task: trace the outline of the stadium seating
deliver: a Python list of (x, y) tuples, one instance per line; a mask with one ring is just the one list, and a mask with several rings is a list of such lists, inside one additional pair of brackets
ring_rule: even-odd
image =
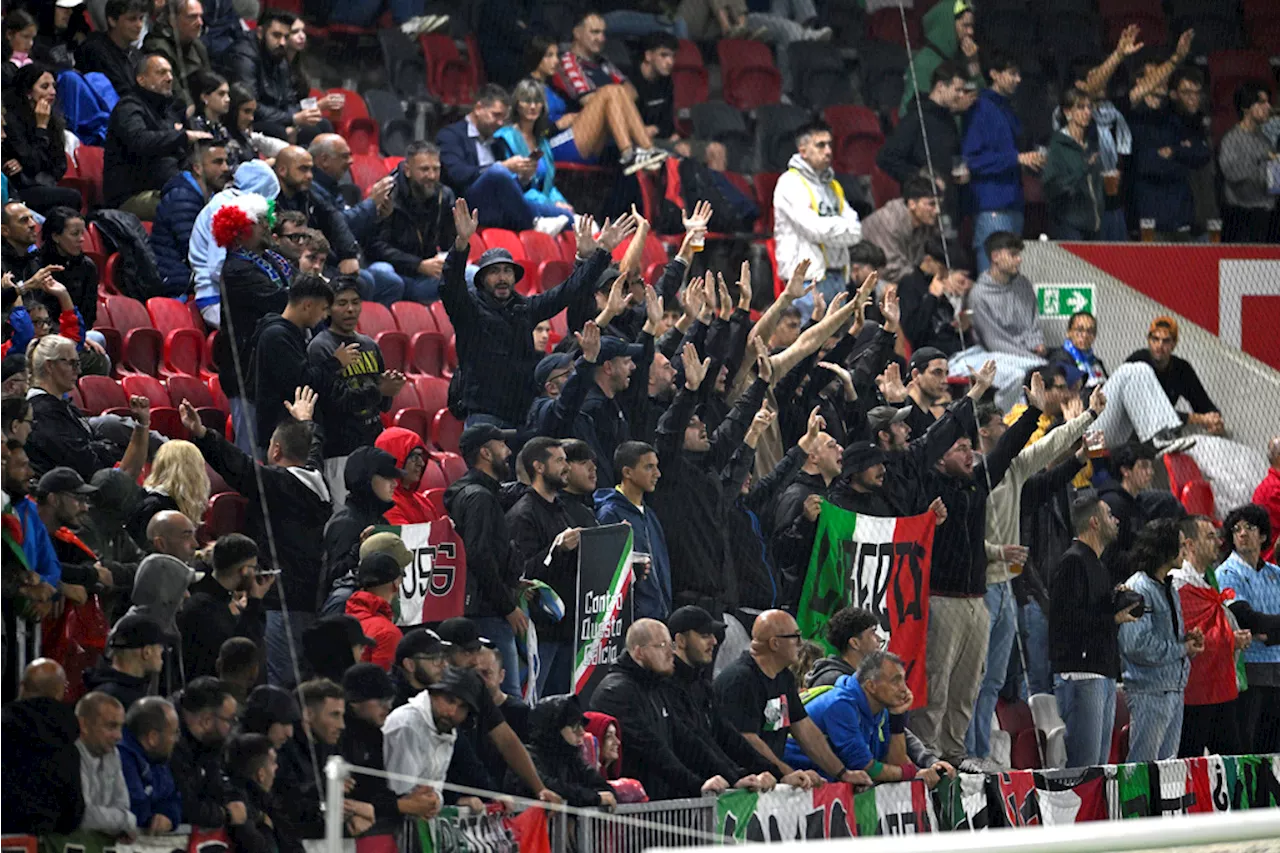
[(223, 535), (233, 532), (240, 532), (244, 530), (248, 504), (247, 499), (236, 492), (229, 492), (214, 495), (209, 504), (204, 521), (208, 540), (214, 540)]
[(169, 391), (158, 379), (150, 375), (131, 374), (123, 376), (121, 384), (126, 395), (130, 397), (137, 396), (147, 397), (150, 402), (151, 428), (170, 438), (187, 438), (187, 433), (181, 422), (177, 409), (171, 405)]
[(431, 423), (430, 435), (432, 444), (439, 449), (453, 453), (459, 453), (459, 442), (463, 429), (463, 424), (446, 409), (437, 412)]
[(789, 51), (789, 59), (796, 88), (792, 95), (793, 100), (812, 109), (820, 109), (831, 104), (850, 103), (855, 99), (849, 72), (845, 67), (840, 48), (832, 44), (815, 42), (805, 44), (803, 49)]
[(444, 500), (445, 489), (437, 487), (427, 489), (422, 492), (423, 496), (427, 499), (440, 517), (444, 517), (447, 513), (445, 509)]
[(154, 328), (146, 308), (136, 300), (122, 295), (108, 295), (106, 301), (113, 326), (122, 335), (123, 351), (122, 361), (115, 366), (121, 374), (140, 374), (150, 376), (160, 376), (163, 367), (164, 339), (159, 331)]
[(208, 428), (214, 430), (221, 434), (225, 432), (229, 414), (229, 408), (221, 408), (217, 405), (214, 396), (207, 386), (194, 376), (177, 375), (169, 378), (166, 383), (171, 407), (177, 409), (182, 401), (187, 401), (194, 407), (202, 422)]
[(420, 407), (426, 412), (432, 415), (436, 412), (447, 408), (448, 402), (448, 390), (449, 382), (438, 375), (414, 377), (413, 382), (418, 398)]
[(690, 108), (709, 99), (709, 75), (700, 50), (695, 43), (687, 39), (682, 39), (677, 50), (672, 75), (677, 128), (682, 134), (688, 136), (693, 132), (689, 114)]
[(823, 113), (823, 118), (832, 129), (834, 154), (833, 167), (837, 173), (846, 173), (858, 175), (869, 175), (875, 163), (875, 157), (885, 140), (878, 117), (869, 108), (853, 105), (827, 106)]
[(781, 172), (786, 170), (788, 162), (795, 151), (795, 132), (811, 120), (809, 112), (801, 107), (785, 104), (773, 104), (760, 107), (757, 113), (757, 118), (755, 142), (758, 160), (757, 167), (763, 170)]
[(426, 82), (428, 90), (448, 106), (470, 108), (474, 102), (475, 91), (472, 71), (458, 50), (456, 43), (449, 36), (440, 34), (423, 34), (418, 37), (426, 62)]
[(409, 361), (410, 353), (409, 337), (399, 329), (390, 311), (380, 303), (369, 301), (362, 304), (361, 314), (357, 327), (358, 331), (374, 339), (382, 353), (384, 363), (387, 369), (404, 371)]
[(166, 375), (180, 375), (195, 376), (199, 375), (206, 338), (202, 321), (198, 327), (189, 306), (177, 300), (163, 297), (153, 297), (147, 301), (146, 308), (153, 326), (164, 336), (164, 366), (162, 372)]
[(782, 81), (769, 47), (761, 42), (735, 39), (721, 39), (716, 46), (721, 68), (724, 98), (727, 103), (740, 110), (752, 110), (762, 105), (779, 103), (782, 93)]
[(362, 197), (367, 196), (370, 190), (375, 183), (388, 175), (390, 171), (387, 166), (385, 159), (375, 151), (370, 153), (353, 154), (350, 170), (353, 183), (359, 188)]
[(78, 383), (81, 399), (80, 407), (89, 415), (112, 413), (129, 416), (128, 396), (116, 381), (108, 377), (92, 375), (80, 377)]
[(390, 408), (381, 415), (384, 426), (394, 425), (394, 420), (397, 414), (406, 409), (422, 409), (413, 383), (407, 381), (393, 399)]

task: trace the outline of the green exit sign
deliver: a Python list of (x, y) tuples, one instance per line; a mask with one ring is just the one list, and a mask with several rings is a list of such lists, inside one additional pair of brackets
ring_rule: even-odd
[(1090, 284), (1047, 284), (1045, 285), (1036, 285), (1038, 308), (1040, 316), (1060, 316), (1067, 317), (1079, 311), (1086, 311), (1096, 315), (1094, 286)]

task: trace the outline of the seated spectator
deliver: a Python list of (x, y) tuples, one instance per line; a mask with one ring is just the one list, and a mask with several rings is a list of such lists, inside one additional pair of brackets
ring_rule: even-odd
[(969, 180), (967, 169), (960, 166), (961, 139), (955, 120), (972, 106), (976, 97), (976, 86), (969, 80), (964, 67), (945, 60), (933, 69), (927, 97), (918, 98), (918, 104), (906, 105), (901, 120), (876, 155), (876, 164), (903, 187), (912, 176), (923, 175), (933, 180), (942, 196), (941, 207), (954, 228), (960, 221), (960, 187)]
[(232, 738), (227, 745), (226, 768), (228, 789), (246, 805), (246, 820), (229, 828), (229, 837), (237, 849), (247, 851), (273, 850), (282, 853), (301, 853), (304, 849), (296, 833), (289, 824), (275, 792), (275, 783), (279, 766), (276, 748), (268, 737), (255, 734), (241, 734)]
[(2, 46), (4, 58), (2, 74), (4, 86), (8, 87), (16, 70), (33, 62), (32, 52), (38, 35), (38, 26), (34, 17), (24, 9), (18, 8), (5, 15), (3, 23), (4, 37)]
[(327, 133), (316, 136), (308, 149), (314, 163), (312, 189), (318, 197), (342, 214), (354, 238), (364, 246), (373, 237), (377, 222), (391, 212), (391, 192), (394, 185), (393, 178), (389, 176), (380, 179), (370, 189), (367, 198), (355, 205), (349, 205), (339, 185), (348, 174), (353, 159), (347, 141), (337, 134)]
[(647, 496), (653, 494), (661, 476), (657, 452), (651, 445), (636, 441), (626, 441), (615, 450), (613, 466), (619, 477), (619, 483), (614, 489), (605, 491), (596, 508), (596, 519), (600, 524), (629, 523), (633, 531), (635, 551), (649, 555), (648, 571), (632, 581), (634, 611), (637, 618), (665, 619), (672, 609), (671, 561), (662, 524), (656, 513), (647, 503)]
[(904, 71), (904, 91), (898, 111), (906, 121), (911, 101), (917, 97), (917, 87), (926, 84), (933, 85), (935, 68), (946, 62), (951, 62), (971, 81), (979, 86), (983, 83), (979, 61), (979, 47), (975, 40), (975, 19), (974, 6), (967, 0), (939, 0), (923, 15), (922, 22), (925, 45), (911, 56), (911, 65)]
[(395, 658), (395, 650), (403, 636), (394, 622), (392, 603), (398, 601), (400, 581), (403, 577), (403, 568), (393, 556), (387, 553), (376, 553), (361, 559), (357, 572), (358, 588), (347, 601), (345, 613), (358, 619), (364, 634), (374, 640), (374, 645), (365, 647), (360, 660), (373, 663), (389, 673)]
[(79, 47), (76, 54), (76, 68), (82, 74), (97, 72), (103, 73), (121, 98), (135, 87), (135, 66), (140, 55), (137, 49), (148, 16), (154, 5), (143, 0), (107, 0), (104, 18), (106, 26), (90, 34)]
[[(449, 668), (437, 680), (389, 715), (383, 725), (384, 747), (384, 762), (388, 772), (419, 779), (444, 780), (453, 754), (458, 729), (467, 719), (469, 714), (478, 714), (483, 686), (478, 676), (469, 670)], [(394, 778), (389, 783), (392, 790), (402, 796), (413, 792), (421, 786)], [(432, 787), (431, 791), (438, 797), (443, 797), (443, 791)]]
[(169, 61), (160, 55), (148, 54), (139, 62), (136, 77), (137, 87), (121, 97), (121, 101), (112, 112), (105, 143), (103, 193), (107, 205), (125, 210), (145, 220), (153, 220), (165, 185), (179, 170), (179, 166), (189, 154), (192, 143), (213, 138), (208, 132), (196, 130), (182, 130), (182, 110), (172, 95), (173, 73)]
[(436, 632), (430, 629), (420, 628), (406, 632), (395, 650), (395, 662), (391, 672), (391, 677), (396, 689), (393, 706), (399, 708), (442, 676), (447, 665), (447, 655), (450, 644), (443, 641)]
[(300, 102), (305, 95), (298, 93), (287, 56), (289, 35), (297, 17), (285, 10), (265, 8), (258, 19), (256, 49), (252, 51), (237, 51), (226, 59), (230, 80), (245, 86), (256, 94), (257, 107), (253, 128), (265, 134), (306, 147), (317, 134), (332, 132), (332, 126), (317, 107), (303, 109)]
[(183, 805), (180, 791), (175, 781), (170, 764), (171, 757), (180, 735), (179, 720), (174, 707), (168, 700), (158, 697), (147, 697), (137, 701), (126, 714), (125, 727), (119, 749), (123, 773), (129, 793), (131, 811), (141, 832), (150, 835), (173, 832), (181, 822)]
[(1209, 396), (1191, 363), (1173, 354), (1178, 344), (1179, 328), (1177, 321), (1170, 316), (1161, 316), (1153, 320), (1147, 336), (1147, 348), (1134, 351), (1126, 362), (1150, 364), (1171, 406), (1184, 399), (1190, 406), (1193, 412), (1179, 415), (1188, 424), (1201, 427), (1211, 435), (1220, 435), (1226, 432), (1227, 427), (1218, 408)]
[(164, 664), (164, 648), (171, 640), (155, 619), (141, 614), (122, 618), (112, 629), (107, 644), (107, 656), (102, 659), (96, 668), (86, 672), (84, 678), (86, 689), (115, 697), (127, 712), (137, 700), (149, 695), (153, 676), (159, 674)]
[(881, 277), (888, 283), (898, 283), (919, 266), (925, 255), (925, 245), (929, 238), (939, 234), (938, 223), (938, 201), (935, 189), (927, 178), (913, 175), (903, 184), (901, 199), (890, 200), (863, 221), (863, 238), (882, 249), (887, 260), (881, 265)]
[(652, 138), (645, 132), (644, 122), (626, 88), (618, 85), (604, 85), (587, 98), (571, 104), (555, 85), (561, 66), (560, 48), (553, 40), (537, 35), (529, 39), (524, 56), (528, 77), (541, 84), (546, 105), (545, 113), (554, 130), (549, 141), (555, 161), (573, 163), (596, 163), (609, 142), (628, 158), (623, 167), (629, 174), (640, 169), (656, 169), (665, 158), (666, 153), (651, 149)]
[(306, 214), (308, 226), (322, 232), (333, 247), (339, 273), (346, 275), (359, 274), (359, 245), (352, 234), (346, 220), (338, 210), (312, 190), (313, 162), (310, 153), (298, 146), (288, 146), (277, 153), (274, 166), (275, 173), (280, 185), (280, 194), (276, 197), (277, 206), (281, 211), (292, 210)]
[(668, 32), (656, 31), (644, 37), (641, 47), (641, 61), (638, 68), (639, 74), (632, 84), (636, 91), (636, 103), (646, 130), (656, 146), (673, 146), (680, 139), (675, 127), (674, 87), (672, 77), (676, 53), (679, 48), (678, 38)]
[[(317, 276), (327, 281), (330, 279), (324, 275), (327, 263), (332, 250), (327, 238), (320, 232), (314, 229), (306, 228), (296, 245), (302, 250), (297, 262), (297, 270), (300, 275), (308, 275)], [(361, 283), (365, 282), (367, 278), (367, 270), (362, 270)]]
[(347, 599), (356, 587), (356, 571), (361, 558), (362, 532), (371, 525), (387, 525), (385, 513), (395, 506), (393, 495), (403, 475), (391, 454), (377, 447), (361, 446), (347, 456), (343, 476), (347, 496), (344, 503), (323, 526), (323, 544), (327, 581), (333, 583), (323, 607), (324, 613), (343, 613)]
[(533, 173), (527, 177), (513, 173), (520, 186), (529, 212), (533, 217), (535, 229), (554, 234), (572, 225), (574, 214), (573, 208), (555, 186), (555, 165), (550, 143), (551, 127), (543, 88), (537, 81), (530, 79), (517, 84), (511, 94), (512, 102), (509, 123), (495, 131), (496, 149), (495, 157), (505, 159), (510, 156), (530, 157), (534, 164)]
[(180, 298), (190, 293), (192, 273), (188, 258), (191, 235), (197, 218), (211, 197), (225, 188), (232, 177), (227, 148), (216, 140), (197, 142), (193, 147), (189, 167), (168, 180), (162, 189), (149, 242), (156, 257), (157, 267), (165, 287), (165, 295)]
[(245, 815), (245, 803), (233, 799), (226, 790), (223, 778), (222, 749), (236, 719), (237, 702), (224, 685), (216, 679), (208, 676), (191, 679), (176, 697), (180, 728), (178, 741), (174, 747), (170, 763), (181, 798), (183, 822), (199, 827), (218, 828), (241, 822)]
[(1222, 238), (1227, 242), (1280, 243), (1280, 222), (1275, 196), (1268, 193), (1267, 170), (1276, 157), (1275, 149), (1260, 128), (1271, 117), (1271, 97), (1269, 89), (1262, 82), (1252, 81), (1242, 85), (1235, 94), (1235, 105), (1241, 121), (1222, 138), (1218, 159), (1224, 181), (1225, 206)]
[(11, 186), (11, 191), (20, 197), (32, 209), (43, 215), (56, 206), (64, 206), (79, 210), (82, 203), (79, 192), (71, 188), (56, 186), (66, 172), (67, 158), (65, 144), (66, 121), (61, 110), (56, 104), (57, 94), (55, 77), (51, 69), (41, 64), (31, 63), (14, 72), (12, 83), (6, 81), (4, 96), (5, 153), (4, 158), (4, 173)]
[(430, 522), (439, 518), (439, 513), (419, 488), (428, 460), (427, 448), (421, 436), (410, 430), (399, 427), (389, 427), (378, 435), (375, 445), (393, 455), (396, 465), (403, 473), (393, 496), (395, 506), (384, 514), (389, 524), (400, 525)]
[[(768, 6), (772, 14), (759, 11), (760, 5), (743, 0), (682, 0), (676, 14), (688, 27), (689, 37), (697, 41), (716, 41), (723, 38), (754, 38), (766, 40), (775, 45), (783, 91), (792, 92), (790, 52), (794, 43), (808, 41), (829, 41), (832, 35), (831, 27), (815, 29), (808, 24), (816, 23), (816, 15), (805, 15), (803, 24), (778, 13), (779, 9), (776, 4)], [(813, 12), (813, 3), (806, 3), (807, 11)]]
[[(295, 19), (290, 28), (285, 51), (285, 57), (289, 64), (289, 68), (295, 91), (299, 100), (309, 96), (311, 88), (310, 82), (302, 66), (302, 54), (307, 45), (307, 22), (300, 17)], [(335, 112), (340, 109), (332, 99), (343, 97), (330, 95), (318, 99), (318, 107), (323, 111)]]
[[(779, 179), (774, 191), (775, 225), (779, 277), (788, 280), (803, 261), (808, 263), (804, 281), (811, 281), (828, 303), (848, 286), (849, 248), (861, 240), (862, 230), (857, 212), (845, 201), (844, 192), (831, 167), (833, 156), (833, 138), (829, 127), (819, 122), (800, 128), (795, 135), (797, 153), (790, 158), (787, 170)], [(814, 296), (807, 294), (793, 301), (793, 306), (800, 310), (803, 324), (807, 324), (813, 310)]]
[[(20, 201), (10, 201), (3, 206), (3, 241), (0, 245), (3, 256), (4, 271), (12, 275), (16, 283), (25, 281), (24, 289), (53, 279), (54, 270), (44, 270), (40, 267), (36, 239), (39, 224), (33, 212)], [(45, 272), (38, 283), (30, 281), (38, 272)], [(21, 351), (24, 344), (16, 342), (10, 345)]]
[(973, 281), (963, 266), (962, 247), (954, 243), (946, 244), (937, 236), (926, 239), (920, 263), (899, 281), (897, 290), (903, 335), (914, 350), (928, 349), (940, 352), (946, 359), (970, 348), (975, 339), (971, 316), (964, 311), (965, 297), (971, 292)]
[(227, 125), (235, 121), (236, 117), (230, 110), (230, 85), (224, 76), (205, 68), (201, 68), (189, 73), (186, 78), (186, 86), (192, 101), (193, 109), (186, 122), (188, 127), (209, 132), (215, 141), (226, 143), (228, 135)]
[[(555, 695), (541, 699), (529, 714), (529, 750), (535, 766), (548, 787), (560, 794), (568, 805), (577, 807), (614, 806), (618, 803), (609, 785), (594, 768), (587, 765), (582, 755), (582, 744), (587, 722), (575, 695)], [(522, 796), (529, 796), (520, 779), (510, 772), (504, 787)]]
[(441, 152), (432, 142), (414, 142), (406, 150), (405, 159), (391, 177), (390, 214), (377, 220), (375, 231), (368, 244), (368, 257), (372, 262), (366, 271), (374, 283), (368, 298), (388, 306), (402, 299), (424, 303), (438, 300), (445, 255), (455, 237), (452, 209), (456, 200), (453, 189), (441, 184)]
[(125, 710), (119, 701), (107, 694), (92, 692), (82, 697), (74, 708), (81, 732), (76, 744), (80, 759), (80, 779), (86, 812), (78, 829), (101, 833), (113, 839), (133, 840), (138, 830), (135, 816), (130, 810), (130, 799), (117, 746), (123, 735)]
[(27, 665), (23, 672), (17, 700), (5, 706), (0, 722), (3, 738), (3, 791), (5, 806), (2, 825), (5, 833), (38, 834), (70, 834), (78, 828), (86, 812), (80, 770), (80, 754), (76, 746), (80, 726), (71, 706), (63, 701), (67, 685), (66, 675), (59, 663), (47, 658), (37, 658)]
[[(341, 735), (345, 727), (345, 695), (340, 684), (324, 677), (299, 684), (297, 694), (302, 710), (302, 723), (284, 749), (277, 778), (281, 791), (290, 791), (292, 796), (282, 800), (283, 810), (291, 824), (297, 828), (297, 836), (304, 839), (321, 837), (323, 833), (323, 815), (321, 808), (323, 781), (315, 775), (313, 760), (322, 766), (331, 755), (338, 754)], [(347, 797), (344, 807), (344, 829), (353, 835), (367, 831), (374, 821), (373, 804)]]
[[(239, 533), (230, 533), (219, 537), (213, 546), (211, 571), (191, 587), (191, 596), (180, 610), (177, 622), (181, 637), (184, 672), (189, 679), (217, 675), (217, 663), (226, 642), (238, 636), (260, 644), (263, 640), (263, 625), (265, 618), (263, 599), (274, 584), (275, 575), (259, 575), (258, 548), (253, 540)], [(246, 594), (236, 613), (230, 604), (241, 592)]]
[(260, 156), (269, 160), (290, 144), (287, 140), (270, 135), (270, 131), (261, 131), (254, 129), (254, 121), (259, 102), (251, 85), (232, 81), (229, 87), (229, 97), (223, 129), (227, 140), (228, 163), (234, 170), (242, 163), (254, 160)]
[(467, 413), (467, 425), (485, 422), (512, 429), (524, 420), (534, 396), (532, 376), (540, 357), (533, 351), (532, 330), (536, 323), (548, 319), (582, 298), (607, 266), (610, 253), (635, 227), (629, 214), (614, 223), (606, 220), (598, 238), (591, 233), (595, 223), (588, 217), (580, 217), (575, 231), (578, 258), (583, 259), (566, 281), (545, 292), (526, 297), (515, 290), (515, 285), (525, 272), (504, 248), (489, 249), (481, 256), (472, 291), (463, 278), (470, 239), (479, 227), (478, 215), (468, 209), (467, 201), (459, 199), (453, 211), (456, 237), (445, 263), (441, 297), (455, 330), (462, 388), (462, 407)]
[(194, 95), (188, 88), (189, 75), (210, 70), (211, 66), (208, 50), (200, 37), (204, 26), (203, 7), (201, 0), (165, 0), (163, 8), (155, 15), (155, 20), (143, 42), (142, 52), (164, 56), (178, 75), (175, 81), (174, 94), (178, 102), (184, 107), (198, 104)]
[(143, 484), (144, 492), (126, 526), (140, 547), (146, 545), (146, 527), (157, 512), (168, 510), (176, 510), (183, 513), (194, 524), (200, 524), (207, 510), (210, 494), (210, 484), (203, 457), (197, 447), (190, 442), (181, 439), (165, 442), (155, 454), (150, 472)]
[[(53, 278), (64, 286), (87, 331), (97, 325), (98, 270), (94, 262), (85, 255), (83, 245), (86, 232), (86, 221), (79, 209), (59, 206), (46, 210), (46, 218), (41, 229), (42, 241), (39, 262), (43, 267), (56, 266), (63, 268), (53, 273)], [(88, 331), (84, 340), (93, 355), (105, 359), (100, 341), (87, 336), (96, 334)], [(48, 290), (42, 294), (47, 308), (52, 312), (56, 311), (57, 300)]]
[(336, 681), (351, 667), (360, 661), (366, 650), (374, 645), (375, 640), (364, 634), (358, 618), (344, 614), (327, 615), (314, 621), (303, 633), (302, 644), (301, 674), (303, 678)]
[(1060, 105), (1067, 124), (1051, 138), (1042, 179), (1050, 220), (1050, 236), (1055, 239), (1070, 240), (1097, 240), (1101, 235), (1105, 201), (1102, 167), (1095, 144), (1089, 138), (1088, 133), (1092, 120), (1092, 104), (1090, 96), (1080, 90), (1072, 88), (1062, 94)]
[(245, 637), (232, 637), (222, 643), (215, 662), (215, 674), (237, 701), (238, 706), (243, 706), (250, 691), (258, 684), (261, 670), (259, 647), (260, 643)]

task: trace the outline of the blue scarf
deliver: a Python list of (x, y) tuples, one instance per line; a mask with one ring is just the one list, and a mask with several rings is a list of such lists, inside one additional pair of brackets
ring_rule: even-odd
[(1107, 377), (1100, 360), (1091, 350), (1085, 351), (1078, 349), (1068, 338), (1063, 345), (1064, 351), (1070, 355), (1082, 372), (1086, 373), (1088, 377), (1085, 387), (1093, 387), (1105, 381)]
[(268, 277), (278, 288), (285, 289), (289, 288), (289, 281), (292, 277), (292, 269), (287, 259), (273, 250), (269, 249), (264, 249), (261, 255), (242, 249), (236, 249), (228, 254), (250, 262)]

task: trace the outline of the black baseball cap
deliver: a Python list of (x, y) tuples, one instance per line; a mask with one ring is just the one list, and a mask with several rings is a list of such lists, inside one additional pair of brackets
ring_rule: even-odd
[(366, 662), (357, 664), (347, 669), (343, 676), (342, 685), (346, 701), (354, 703), (374, 699), (385, 699), (395, 696), (395, 688), (388, 674), (378, 665)]
[(868, 441), (853, 442), (843, 450), (842, 457), (842, 472), (848, 474), (861, 472), (875, 465), (886, 462), (886, 454), (879, 446)]
[(114, 649), (138, 649), (153, 645), (166, 645), (176, 639), (171, 635), (166, 633), (160, 623), (149, 616), (135, 613), (124, 616), (111, 631), (108, 642), (109, 646)]
[(325, 623), (340, 623), (345, 636), (344, 638), (348, 646), (362, 645), (367, 646), (376, 646), (376, 641), (372, 638), (365, 635), (360, 622), (356, 617), (344, 614), (339, 614), (325, 617), (313, 624), (313, 628), (320, 626)]
[(944, 360), (948, 359), (947, 355), (937, 348), (931, 347), (923, 347), (913, 351), (909, 366), (909, 370), (920, 370), (922, 373), (927, 367), (930, 362), (939, 359)]
[(384, 552), (376, 552), (360, 559), (357, 571), (357, 582), (359, 587), (363, 589), (380, 586), (391, 582), (400, 580), (403, 575), (403, 570), (398, 560), (392, 554)]
[(721, 637), (726, 627), (725, 623), (715, 620), (707, 610), (697, 606), (689, 605), (680, 607), (671, 614), (667, 622), (667, 626), (672, 636), (689, 631), (695, 631), (702, 634), (711, 634)]
[(459, 441), (459, 450), (465, 460), (471, 460), (479, 449), (490, 441), (496, 440), (505, 442), (516, 436), (516, 430), (503, 429), (491, 424), (477, 424), (464, 429)]
[(247, 698), (243, 712), (243, 717), (246, 723), (253, 719), (268, 727), (274, 723), (289, 725), (299, 723), (301, 716), (297, 701), (292, 693), (274, 685), (259, 685), (253, 689)]
[(479, 676), (471, 670), (454, 667), (448, 667), (440, 680), (428, 686), (429, 693), (446, 693), (454, 696), (466, 704), (474, 715), (479, 713), (481, 702), (481, 696), (484, 688)]
[(37, 495), (44, 496), (60, 493), (70, 493), (86, 497), (94, 494), (98, 491), (97, 487), (86, 483), (77, 471), (69, 467), (59, 466), (48, 471), (39, 479), (36, 489)]
[(640, 358), (644, 353), (644, 347), (639, 344), (631, 344), (620, 338), (612, 336), (602, 336), (598, 362), (602, 363), (614, 358), (629, 356), (634, 360)]
[(535, 368), (534, 374), (535, 386), (540, 390), (554, 372), (570, 367), (573, 363), (573, 357), (566, 353), (553, 353), (543, 357)]
[(443, 640), (435, 631), (423, 628), (407, 632), (398, 643), (395, 652), (395, 659), (397, 663), (406, 658), (411, 658), (421, 655), (434, 655), (446, 653), (453, 645)]
[(891, 424), (900, 423), (906, 420), (910, 414), (910, 408), (905, 406), (900, 408), (887, 405), (883, 405), (872, 408), (867, 415), (869, 434), (874, 437), (881, 431), (888, 431)]
[(396, 464), (395, 457), (385, 450), (372, 446), (362, 446), (353, 451), (347, 458), (347, 462), (344, 469), (344, 474), (353, 468), (353, 460), (356, 470), (363, 468), (367, 477), (376, 475), (397, 480), (402, 478), (403, 472)]
[(455, 617), (442, 621), (437, 629), (437, 633), (442, 640), (449, 644), (467, 652), (474, 652), (483, 647), (491, 644), (489, 640), (481, 635), (478, 626), (471, 620), (464, 617)]

